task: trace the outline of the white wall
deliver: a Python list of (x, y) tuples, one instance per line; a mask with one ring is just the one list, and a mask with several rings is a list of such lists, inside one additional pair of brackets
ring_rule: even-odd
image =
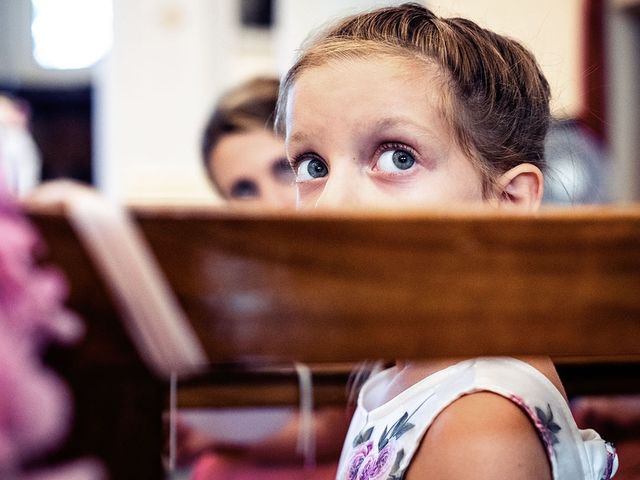
[(96, 167), (95, 176), (99, 187), (112, 196), (130, 202), (211, 202), (213, 197), (200, 164), (199, 151), (200, 132), (216, 96), (226, 82), (235, 33), (231, 26), (235, 17), (235, 3), (226, 1), (194, 0), (176, 0), (160, 2), (156, 0), (114, 0), (114, 38), (113, 49), (96, 71)]

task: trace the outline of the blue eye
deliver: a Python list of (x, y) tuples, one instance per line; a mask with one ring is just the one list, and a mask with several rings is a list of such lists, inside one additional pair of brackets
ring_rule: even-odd
[(298, 165), (296, 173), (296, 180), (299, 182), (313, 180), (313, 179), (325, 177), (328, 173), (328, 167), (323, 161), (318, 158), (311, 158), (303, 161)]
[(384, 172), (396, 172), (406, 170), (412, 167), (415, 163), (415, 159), (413, 155), (407, 151), (402, 149), (391, 149), (382, 153), (378, 159), (376, 166), (377, 170)]

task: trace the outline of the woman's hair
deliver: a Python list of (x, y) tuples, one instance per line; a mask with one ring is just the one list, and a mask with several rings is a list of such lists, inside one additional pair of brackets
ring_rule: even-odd
[(544, 141), (550, 117), (549, 103), (550, 88), (533, 55), (518, 42), (482, 28), (468, 20), (460, 18), (440, 18), (421, 5), (409, 3), (400, 6), (384, 8), (346, 18), (321, 33), (304, 46), (296, 62), (286, 74), (281, 85), (276, 125), (281, 133), (285, 131), (284, 121), (288, 93), (295, 82), (305, 70), (325, 64), (330, 61), (377, 56), (398, 56), (420, 61), (428, 68), (436, 67), (441, 77), (443, 96), (441, 108), (459, 146), (477, 165), (483, 175), (483, 192), (486, 197), (492, 194), (495, 177), (519, 164), (527, 162), (535, 165), (542, 170), (544, 166)]
[(211, 175), (209, 168), (210, 154), (222, 136), (232, 133), (243, 132), (250, 130), (259, 129), (273, 130), (276, 104), (278, 96), (279, 79), (270, 77), (259, 77), (247, 81), (224, 93), (215, 107), (204, 129), (201, 146), (201, 154), (206, 170)]

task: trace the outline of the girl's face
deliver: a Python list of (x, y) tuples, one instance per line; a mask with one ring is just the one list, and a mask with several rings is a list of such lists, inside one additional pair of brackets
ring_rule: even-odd
[(483, 201), (481, 174), (459, 147), (441, 112), (444, 92), (436, 68), (409, 59), (386, 57), (368, 57), (361, 59), (335, 60), (321, 66), (308, 69), (298, 78), (289, 92), (286, 117), (287, 135), (286, 141), (287, 155), (296, 173), (299, 207), (344, 207), (366, 206), (386, 208), (409, 208), (421, 206)]

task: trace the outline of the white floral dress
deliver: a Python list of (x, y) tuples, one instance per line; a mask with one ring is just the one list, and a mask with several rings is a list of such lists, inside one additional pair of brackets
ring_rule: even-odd
[(512, 401), (528, 415), (545, 445), (552, 469), (553, 480), (610, 480), (617, 469), (618, 462), (614, 447), (601, 439), (595, 431), (578, 429), (564, 398), (554, 385), (540, 372), (525, 362), (511, 358), (478, 358), (464, 361), (437, 372), (404, 391), (385, 404), (369, 411), (364, 406), (367, 394), (398, 372), (394, 367), (374, 376), (363, 386), (358, 399), (358, 404), (347, 435), (339, 464), (337, 480), (402, 480), (426, 431), (436, 416), (445, 408), (463, 395), (480, 391), (494, 392)]

